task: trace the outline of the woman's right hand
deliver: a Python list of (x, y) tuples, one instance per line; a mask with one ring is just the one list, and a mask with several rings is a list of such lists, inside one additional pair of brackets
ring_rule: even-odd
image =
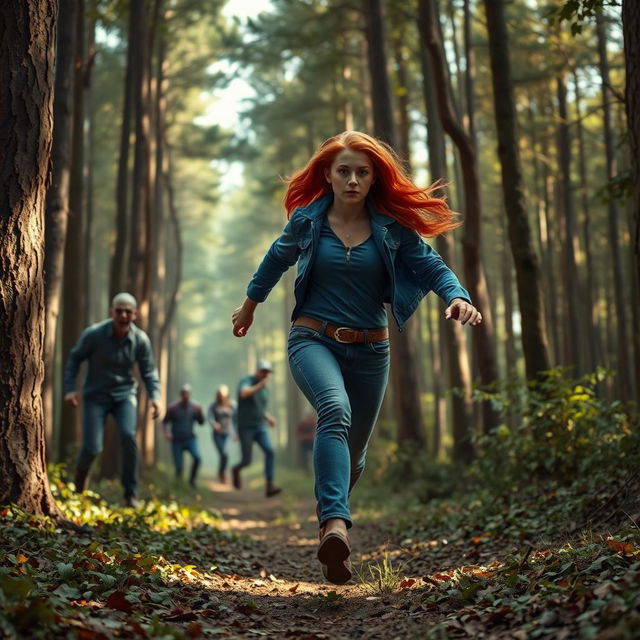
[(254, 316), (254, 311), (257, 303), (247, 298), (241, 307), (236, 308), (232, 314), (233, 332), (234, 336), (239, 337), (244, 337), (248, 331), (253, 322)]

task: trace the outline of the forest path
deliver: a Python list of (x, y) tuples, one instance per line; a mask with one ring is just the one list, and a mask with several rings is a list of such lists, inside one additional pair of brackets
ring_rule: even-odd
[[(425, 625), (429, 625), (429, 612), (422, 602), (429, 585), (416, 576), (395, 592), (388, 594), (374, 593), (364, 588), (356, 576), (348, 585), (338, 586), (324, 581), (316, 555), (318, 531), (313, 498), (293, 499), (284, 492), (276, 497), (267, 499), (262, 490), (252, 488), (236, 490), (222, 484), (211, 484), (214, 495), (212, 507), (221, 512), (224, 518), (221, 528), (251, 540), (229, 543), (229, 567), (220, 567), (209, 587), (215, 594), (219, 607), (228, 611), (228, 618), (217, 618), (215, 626), (229, 637), (251, 637), (323, 639), (370, 638), (403, 638), (424, 637)], [(365, 567), (367, 562), (379, 563), (383, 551), (391, 545), (382, 527), (372, 524), (358, 526), (356, 513), (356, 523), (350, 532), (353, 551), (352, 560), (355, 568)], [(409, 559), (395, 546), (393, 565), (399, 566)], [(414, 569), (424, 569), (419, 562)]]

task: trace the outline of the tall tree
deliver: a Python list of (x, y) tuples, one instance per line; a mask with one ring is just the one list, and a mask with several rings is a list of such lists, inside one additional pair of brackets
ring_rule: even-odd
[[(473, 458), (472, 429), (471, 378), (469, 363), (465, 347), (465, 338), (462, 326), (458, 323), (447, 322), (440, 313), (439, 332), (447, 348), (442, 350), (447, 360), (450, 386), (461, 391), (451, 396), (453, 445), (453, 456), (456, 461), (467, 462)], [(425, 37), (420, 38), (420, 52), (423, 81), (423, 91), (428, 124), (428, 144), (429, 164), (432, 180), (440, 179), (447, 175), (446, 162), (446, 143), (437, 101), (437, 91), (433, 69), (433, 62), (427, 50)], [(454, 244), (451, 235), (437, 237), (436, 248), (448, 265), (455, 269)], [(425, 27), (424, 14), (427, 6), (420, 6), (418, 26), (421, 32)]]
[(151, 139), (150, 118), (149, 81), (150, 76), (148, 11), (146, 0), (132, 0), (130, 8), (131, 16), (130, 46), (133, 46), (133, 76), (134, 98), (133, 104), (135, 139), (134, 161), (132, 177), (131, 232), (131, 248), (128, 279), (128, 289), (132, 291), (137, 299), (143, 326), (148, 322), (151, 268), (150, 263), (151, 238), (152, 230), (150, 220), (150, 170), (151, 156), (150, 145)]
[(565, 334), (565, 364), (573, 364), (577, 375), (584, 373), (581, 343), (582, 326), (580, 308), (581, 290), (576, 259), (578, 252), (578, 238), (572, 180), (572, 159), (569, 115), (567, 104), (567, 73), (561, 73), (556, 78), (556, 83), (559, 121), (558, 128), (558, 150), (562, 197), (562, 214), (564, 222), (563, 273), (564, 291), (563, 295), (568, 315), (564, 324)]
[[(84, 248), (86, 233), (84, 210), (84, 129), (85, 102), (84, 83), (85, 54), (84, 50), (85, 30), (84, 0), (76, 0), (78, 6), (75, 23), (75, 41), (74, 64), (72, 141), (72, 151), (69, 192), (69, 219), (64, 259), (63, 318), (62, 345), (63, 359), (67, 357), (71, 349), (78, 339), (86, 324), (84, 297), (85, 290), (83, 261), (85, 257)], [(59, 460), (66, 461), (72, 446), (80, 441), (81, 421), (80, 412), (66, 404), (62, 407), (62, 417), (58, 439)]]
[[(640, 283), (640, 39), (637, 34), (640, 33), (640, 4), (632, 0), (623, 0), (622, 6), (626, 83), (626, 109), (631, 153), (632, 173), (632, 208), (634, 224), (632, 244), (635, 259), (636, 277), (636, 284)], [(640, 362), (636, 361), (637, 386), (640, 386)], [(640, 396), (640, 391), (636, 388), (636, 396)], [(640, 359), (636, 348), (636, 358)], [(636, 331), (636, 345), (638, 340)]]
[(127, 267), (129, 260), (131, 240), (129, 229), (129, 215), (128, 194), (130, 150), (133, 92), (133, 64), (134, 48), (132, 40), (133, 35), (133, 13), (130, 7), (129, 12), (127, 47), (127, 58), (124, 82), (124, 95), (120, 133), (120, 141), (116, 187), (116, 233), (111, 263), (109, 291), (109, 301), (119, 292), (124, 291), (127, 287)]
[[(391, 372), (395, 406), (397, 414), (398, 438), (400, 442), (411, 441), (423, 444), (425, 439), (423, 420), (420, 400), (418, 366), (415, 347), (419, 328), (415, 317), (408, 320), (402, 333), (391, 332), (392, 354)], [(369, 58), (369, 71), (371, 84), (375, 134), (393, 147), (396, 143), (396, 130), (394, 122), (390, 86), (388, 74), (384, 23), (381, 0), (362, 0), (366, 22), (366, 32)]]
[(53, 78), (57, 3), (53, 0), (9, 0), (0, 4), (0, 82), (3, 89), (0, 100), (0, 147), (3, 151), (0, 165), (0, 339), (0, 504), (14, 503), (31, 513), (58, 516), (58, 511), (49, 488), (45, 460), (45, 444), (41, 390), (43, 378), (44, 292), (43, 280), (45, 199), (48, 186), (52, 138)]
[(75, 53), (76, 18), (78, 3), (74, 0), (60, 0), (57, 25), (57, 43), (55, 72), (52, 157), (52, 182), (47, 192), (45, 220), (45, 261), (44, 265), (45, 283), (45, 338), (43, 355), (45, 372), (43, 387), (43, 408), (48, 455), (51, 459), (54, 424), (54, 388), (55, 356), (64, 264), (64, 254), (69, 208), (69, 191), (71, 164), (73, 74), (73, 64)]
[[(623, 399), (630, 400), (635, 395), (633, 382), (634, 372), (631, 362), (631, 349), (629, 349), (628, 337), (626, 281), (620, 238), (620, 209), (616, 197), (610, 197), (608, 203), (609, 241), (613, 265), (613, 279), (612, 286), (614, 294), (617, 335), (617, 367), (619, 375), (619, 384)], [(606, 28), (603, 16), (599, 12), (596, 17), (596, 27), (599, 63), (602, 87), (603, 131), (605, 142), (607, 180), (611, 181), (617, 176), (616, 145), (611, 108), (611, 98), (609, 64), (607, 50), (607, 41)]]
[[(419, 25), (421, 36), (425, 39), (430, 56), (436, 90), (440, 122), (458, 150), (462, 169), (466, 212), (463, 239), (463, 256), (466, 281), (475, 304), (481, 309), (483, 321), (474, 335), (474, 343), (477, 355), (477, 363), (482, 384), (489, 386), (498, 380), (498, 370), (495, 343), (495, 332), (485, 271), (481, 259), (481, 228), (482, 214), (479, 169), (473, 141), (458, 120), (454, 109), (449, 85), (446, 61), (437, 23), (436, 4), (422, 0), (419, 4)], [(492, 429), (498, 425), (498, 416), (489, 401), (483, 404), (483, 420), (485, 432)]]
[(515, 263), (518, 295), (522, 321), (522, 341), (527, 377), (531, 379), (550, 368), (538, 258), (534, 251), (526, 210), (523, 180), (516, 131), (516, 114), (514, 100), (508, 37), (504, 9), (505, 0), (484, 0), (486, 16), (492, 78), (495, 120), (498, 138), (498, 151), (501, 167), (503, 195), (507, 214), (510, 244)]

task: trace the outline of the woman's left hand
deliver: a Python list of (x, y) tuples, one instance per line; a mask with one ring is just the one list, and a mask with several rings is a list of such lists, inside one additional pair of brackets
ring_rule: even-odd
[(473, 326), (479, 325), (482, 321), (482, 317), (480, 313), (472, 304), (461, 298), (454, 298), (445, 311), (445, 318), (457, 320), (462, 324), (470, 324)]

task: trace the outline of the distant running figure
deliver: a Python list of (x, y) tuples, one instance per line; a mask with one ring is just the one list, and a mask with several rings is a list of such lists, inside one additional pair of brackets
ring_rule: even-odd
[(226, 472), (228, 461), (228, 442), (230, 437), (237, 438), (237, 430), (236, 426), (237, 412), (237, 404), (230, 398), (228, 386), (223, 384), (217, 390), (215, 401), (209, 406), (207, 414), (209, 424), (212, 428), (213, 440), (219, 456), (218, 479), (223, 484), (227, 482), (227, 477)]
[(184, 467), (183, 456), (185, 450), (192, 456), (192, 463), (189, 482), (192, 488), (196, 488), (196, 476), (202, 460), (196, 435), (193, 428), (194, 422), (203, 425), (205, 421), (202, 408), (199, 404), (191, 403), (191, 388), (190, 384), (184, 384), (180, 391), (180, 400), (168, 406), (163, 422), (162, 427), (166, 438), (170, 441), (175, 469), (176, 477), (181, 479)]
[(265, 359), (257, 362), (256, 372), (243, 378), (238, 384), (238, 406), (237, 413), (238, 435), (240, 440), (242, 457), (240, 462), (232, 468), (232, 474), (233, 486), (237, 489), (241, 488), (240, 470), (251, 463), (253, 443), (257, 443), (265, 454), (265, 465), (264, 470), (266, 482), (265, 492), (267, 497), (272, 497), (280, 493), (281, 489), (274, 485), (274, 452), (268, 428), (275, 427), (276, 422), (273, 416), (267, 412), (269, 392), (267, 387), (272, 369), (271, 363)]

